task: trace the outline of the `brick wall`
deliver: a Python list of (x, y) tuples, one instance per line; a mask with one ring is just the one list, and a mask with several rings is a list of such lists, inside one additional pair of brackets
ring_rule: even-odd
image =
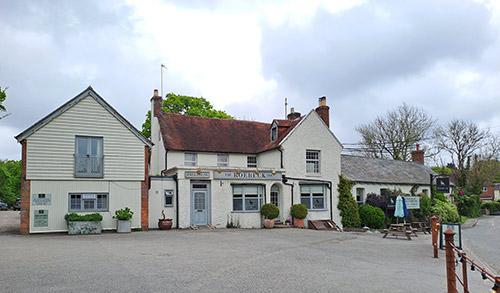
[(147, 231), (149, 226), (149, 200), (148, 196), (149, 190), (149, 162), (150, 150), (148, 146), (145, 146), (144, 155), (144, 160), (145, 160), (144, 164), (145, 168), (144, 172), (144, 179), (141, 183), (141, 227), (143, 231)]
[(20, 231), (21, 234), (29, 234), (30, 228), (30, 180), (26, 179), (27, 155), (27, 141), (23, 140), (21, 143), (22, 147), (22, 163), (21, 194)]

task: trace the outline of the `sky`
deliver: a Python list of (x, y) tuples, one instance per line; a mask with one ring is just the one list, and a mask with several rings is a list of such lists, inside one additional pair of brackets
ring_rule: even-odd
[(297, 111), (305, 114), (316, 107), (320, 96), (326, 96), (330, 111), (331, 129), (343, 143), (355, 143), (360, 139), (355, 129), (403, 103), (420, 107), (441, 124), (457, 118), (474, 122), (495, 133), (500, 133), (500, 1), (433, 1), (356, 1), (195, 1), (14, 1), (0, 0), (0, 87), (7, 87), (6, 108), (10, 116), (0, 120), (0, 159), (20, 159), (20, 146), (13, 137), (85, 89), (90, 85), (136, 127), (140, 129), (154, 89), (160, 87), (160, 64), (165, 64), (164, 92), (205, 97), (216, 107), (238, 118), (268, 122), (284, 116), (284, 98)]

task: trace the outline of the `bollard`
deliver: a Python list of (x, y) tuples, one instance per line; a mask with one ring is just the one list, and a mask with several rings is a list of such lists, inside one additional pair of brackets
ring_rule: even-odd
[(464, 293), (469, 293), (468, 287), (468, 283), (467, 268), (466, 253), (464, 252), (461, 253), (462, 267), (462, 280), (464, 289)]
[(432, 240), (433, 252), (434, 258), (438, 258), (438, 238), (439, 228), (438, 217), (434, 215), (430, 218), (431, 220), (431, 232)]
[(446, 264), (447, 286), (447, 293), (457, 293), (456, 283), (455, 266), (455, 255), (454, 250), (452, 246), (455, 232), (450, 228), (444, 232), (445, 236), (445, 248)]
[(493, 291), (491, 292), (496, 293), (500, 293), (500, 276), (496, 276), (495, 279), (495, 284), (493, 288)]

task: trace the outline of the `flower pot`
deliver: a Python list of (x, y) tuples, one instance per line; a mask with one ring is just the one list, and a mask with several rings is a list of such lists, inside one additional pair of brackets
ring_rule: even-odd
[(159, 219), (158, 222), (158, 226), (159, 230), (170, 230), (172, 227), (172, 219)]
[(270, 229), (274, 228), (275, 223), (275, 219), (264, 219), (264, 226), (266, 229)]
[(294, 218), (293, 224), (294, 222), (294, 227), (299, 228), (303, 228), (305, 227), (304, 220), (305, 219), (300, 219)]
[(129, 220), (117, 220), (117, 232), (120, 233), (130, 233), (131, 231), (131, 221)]
[(102, 226), (100, 221), (69, 221), (67, 222), (68, 228), (68, 233), (69, 235), (90, 234), (101, 234), (102, 230)]

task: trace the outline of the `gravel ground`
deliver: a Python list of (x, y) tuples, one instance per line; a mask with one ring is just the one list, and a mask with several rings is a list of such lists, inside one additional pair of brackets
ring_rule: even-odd
[[(411, 241), (396, 239), (382, 239), (380, 233), (345, 233), (292, 229), (255, 230), (222, 229), (215, 231), (161, 231), (139, 232), (124, 235), (105, 233), (101, 235), (71, 236), (59, 234), (25, 236), (13, 234), (0, 234), (0, 291), (5, 292), (170, 292), (190, 292), (194, 291), (211, 292), (445, 292), (445, 274), (444, 253), (440, 252), (440, 259), (433, 259), (429, 236), (421, 236)], [(487, 292), (491, 285), (481, 282), (479, 274), (472, 274), (470, 280), (472, 292)]]

